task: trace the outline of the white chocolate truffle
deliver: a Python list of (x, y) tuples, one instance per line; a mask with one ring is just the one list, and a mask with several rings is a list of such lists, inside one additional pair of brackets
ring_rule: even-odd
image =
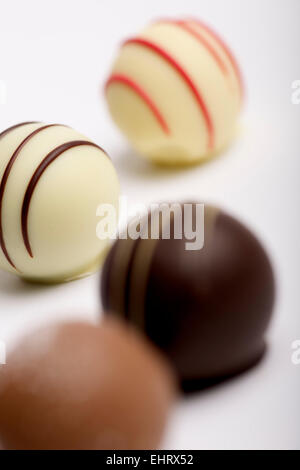
[(96, 211), (99, 204), (111, 204), (117, 208), (119, 192), (118, 178), (110, 159), (103, 150), (84, 136), (69, 127), (57, 124), (47, 125), (37, 122), (30, 122), (13, 126), (0, 134), (0, 268), (34, 281), (45, 282), (56, 282), (70, 280), (83, 276), (97, 269), (109, 240), (100, 240), (96, 234), (97, 220)]
[(139, 153), (158, 163), (169, 164), (187, 164), (196, 162), (217, 153), (229, 143), (235, 132), (237, 117), (240, 109), (242, 93), (242, 85), (240, 73), (234, 57), (222, 40), (209, 28), (201, 22), (194, 20), (178, 21), (166, 20), (152, 24), (135, 37), (124, 42), (119, 55), (113, 66), (111, 74), (106, 83), (106, 93), (109, 109), (113, 119)]

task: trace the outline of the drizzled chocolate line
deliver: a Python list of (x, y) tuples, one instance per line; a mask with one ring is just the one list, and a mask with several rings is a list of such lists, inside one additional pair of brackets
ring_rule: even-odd
[(124, 75), (120, 74), (113, 74), (108, 80), (105, 87), (107, 89), (113, 83), (122, 83), (128, 87), (136, 93), (143, 101), (148, 107), (158, 122), (165, 134), (170, 134), (170, 130), (167, 123), (158, 107), (153, 100), (139, 84), (130, 78)]
[[(9, 263), (13, 268), (17, 269), (8, 252), (6, 246), (3, 233), (2, 214), (3, 200), (7, 182), (13, 166), (19, 155), (22, 150), (26, 145), (34, 136), (38, 134), (44, 130), (54, 126), (59, 126), (59, 124), (54, 124), (52, 125), (47, 125), (37, 129), (28, 135), (21, 143), (14, 152), (8, 163), (6, 167), (1, 181), (0, 188), (0, 246), (6, 258)], [(17, 128), (25, 124), (30, 124), (28, 123), (24, 123), (12, 127), (0, 135), (0, 137)]]
[(91, 142), (83, 140), (74, 140), (66, 143), (59, 146), (53, 150), (45, 157), (37, 168), (31, 179), (29, 183), (24, 197), (21, 216), (22, 234), (25, 246), (29, 254), (33, 259), (33, 255), (29, 239), (28, 228), (28, 217), (30, 206), (31, 200), (35, 189), (40, 179), (47, 168), (51, 164), (61, 155), (70, 149), (81, 146), (91, 146), (97, 148), (103, 152), (108, 156), (102, 148), (95, 144)]
[(25, 125), (33, 124), (37, 124), (40, 122), (33, 121), (31, 122), (26, 122), (20, 123), (16, 125), (12, 126), (9, 128), (5, 130), (1, 133), (0, 134), (0, 139), (12, 131), (16, 129)]
[(206, 39), (200, 32), (196, 31), (192, 28), (190, 26), (187, 21), (175, 20), (163, 20), (162, 23), (170, 24), (176, 26), (195, 38), (198, 42), (202, 44), (210, 54), (213, 58), (220, 69), (224, 75), (228, 75), (228, 69), (226, 64), (218, 53), (218, 52)]
[[(130, 308), (130, 303), (132, 284), (132, 271), (134, 266), (134, 262), (138, 248), (141, 243), (142, 239), (138, 237), (138, 239), (134, 241), (134, 245), (127, 265), (127, 270), (125, 284), (124, 306), (124, 316), (126, 319), (130, 319), (131, 315)], [(143, 315), (143, 312), (140, 312), (141, 315)]]
[(208, 144), (207, 146), (209, 150), (214, 149), (214, 144), (215, 132), (213, 120), (211, 114), (205, 101), (201, 93), (198, 89), (192, 78), (177, 60), (173, 56), (160, 46), (153, 42), (146, 39), (137, 37), (126, 40), (123, 44), (123, 46), (132, 44), (140, 46), (148, 49), (155, 53), (168, 63), (181, 77), (186, 84), (194, 98), (203, 117), (205, 125), (207, 130), (208, 136)]
[(232, 53), (230, 49), (220, 36), (210, 27), (201, 21), (197, 19), (193, 19), (189, 20), (193, 22), (209, 34), (220, 46), (223, 50), (227, 56), (235, 72), (240, 88), (241, 93), (241, 97), (245, 96), (244, 95), (244, 84), (242, 75), (238, 64), (233, 53)]

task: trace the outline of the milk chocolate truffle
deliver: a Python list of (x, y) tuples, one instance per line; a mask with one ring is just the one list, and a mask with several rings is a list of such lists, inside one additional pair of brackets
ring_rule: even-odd
[(150, 25), (135, 37), (127, 39), (123, 44), (106, 83), (106, 96), (112, 118), (140, 154), (156, 162), (166, 164), (190, 164), (207, 158), (227, 146), (234, 135), (243, 93), (241, 76), (237, 62), (227, 46), (213, 30), (195, 18), (187, 20), (162, 20)]
[(59, 324), (36, 332), (23, 341), (7, 359), (7, 365), (0, 368), (0, 439), (6, 449), (141, 449), (155, 448), (159, 445), (164, 429), (169, 408), (174, 396), (174, 385), (172, 375), (160, 354), (134, 332), (118, 322), (108, 319), (98, 326), (82, 323)]
[[(153, 213), (141, 220), (139, 228), (141, 235), (135, 240), (129, 237), (117, 240), (111, 250), (104, 265), (101, 288), (103, 305), (110, 314), (125, 318), (148, 336), (169, 358), (176, 368), (178, 376), (184, 387), (194, 386), (199, 388), (244, 370), (255, 363), (263, 354), (265, 347), (265, 334), (271, 315), (274, 299), (274, 280), (270, 262), (262, 246), (251, 232), (236, 219), (216, 208), (206, 205), (201, 219), (201, 204), (166, 205), (170, 209), (175, 208), (170, 213), (170, 239), (164, 238), (167, 234), (168, 218), (161, 216), (158, 225), (157, 237), (146, 238), (150, 233), (150, 219), (154, 228)], [(204, 246), (201, 245), (203, 224), (204, 228)], [(183, 237), (178, 231), (180, 227)]]
[(96, 235), (96, 209), (101, 204), (107, 203), (117, 206), (119, 191), (118, 179), (110, 158), (101, 148), (76, 131), (66, 126), (56, 124), (48, 125), (37, 122), (19, 124), (0, 133), (0, 268), (10, 271), (30, 280), (55, 282), (73, 279), (95, 270), (107, 245), (108, 240), (100, 240)]

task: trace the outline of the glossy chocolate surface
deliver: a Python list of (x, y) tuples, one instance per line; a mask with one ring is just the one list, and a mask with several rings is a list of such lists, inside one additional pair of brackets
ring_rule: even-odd
[(265, 333), (271, 317), (275, 292), (273, 272), (268, 258), (260, 243), (248, 229), (233, 217), (210, 206), (205, 206), (205, 242), (202, 250), (190, 251), (185, 249), (186, 239), (176, 239), (171, 235), (171, 239), (147, 240), (117, 240), (107, 258), (102, 275), (102, 301), (106, 311), (123, 317), (134, 324), (164, 351), (176, 368), (181, 381), (199, 381), (198, 386), (205, 385), (212, 381), (243, 371), (258, 360), (262, 355), (265, 348)]

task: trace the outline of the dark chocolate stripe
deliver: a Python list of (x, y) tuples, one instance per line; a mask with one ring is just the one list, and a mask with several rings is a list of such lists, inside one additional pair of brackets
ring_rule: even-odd
[[(48, 128), (54, 126), (58, 126), (58, 124), (51, 125), (47, 125), (37, 129), (28, 135), (21, 143), (14, 152), (8, 163), (6, 167), (1, 181), (0, 188), (0, 246), (6, 258), (9, 263), (13, 268), (17, 269), (8, 252), (6, 246), (3, 233), (2, 215), (3, 199), (7, 182), (11, 171), (13, 166), (21, 151), (24, 147), (35, 135)], [(20, 124), (13, 127), (4, 132), (6, 133), (23, 125), (24, 124)]]
[(12, 131), (16, 129), (25, 125), (33, 124), (37, 124), (39, 122), (35, 121), (31, 121), (33, 122), (26, 122), (20, 123), (11, 127), (10, 127), (2, 132), (1, 134), (0, 132), (0, 139)]
[[(158, 212), (159, 216), (157, 229), (159, 229), (159, 239), (151, 238), (152, 234), (149, 230), (151, 226), (151, 219), (155, 213), (149, 212), (148, 215), (148, 235), (150, 238), (145, 240), (141, 239), (138, 239), (139, 245), (135, 251), (130, 270), (129, 277), (130, 288), (129, 289), (127, 303), (127, 318), (131, 320), (140, 330), (144, 330), (146, 322), (146, 300), (148, 280), (151, 270), (152, 262), (159, 245), (162, 240), (163, 222), (162, 210), (159, 207)], [(170, 229), (174, 223), (175, 215), (173, 211), (170, 215)]]
[(78, 140), (74, 141), (71, 141), (61, 145), (53, 150), (45, 157), (37, 168), (30, 181), (25, 194), (23, 202), (21, 217), (22, 233), (25, 246), (30, 256), (33, 258), (33, 255), (29, 239), (28, 230), (28, 215), (32, 196), (37, 185), (40, 179), (47, 168), (51, 164), (61, 155), (71, 148), (82, 146), (91, 146), (97, 148), (103, 152), (108, 156), (102, 148), (95, 144), (91, 142), (83, 140)]
[[(131, 284), (132, 276), (132, 271), (134, 264), (134, 262), (138, 247), (141, 242), (142, 238), (137, 238), (139, 239), (135, 240), (135, 244), (132, 250), (130, 258), (128, 262), (128, 267), (127, 271), (125, 287), (124, 302), (124, 307), (123, 313), (124, 311), (124, 316), (128, 321), (130, 318), (130, 299), (132, 287), (132, 282)], [(143, 312), (141, 312), (142, 316)]]
[(113, 255), (110, 264), (119, 268), (115, 269), (111, 269), (109, 273), (109, 295), (108, 295), (110, 302), (109, 308), (113, 311), (120, 312), (120, 315), (125, 317), (126, 303), (125, 293), (126, 289), (128, 274), (128, 267), (137, 241), (130, 238), (125, 239), (119, 239), (115, 244), (111, 251)]

